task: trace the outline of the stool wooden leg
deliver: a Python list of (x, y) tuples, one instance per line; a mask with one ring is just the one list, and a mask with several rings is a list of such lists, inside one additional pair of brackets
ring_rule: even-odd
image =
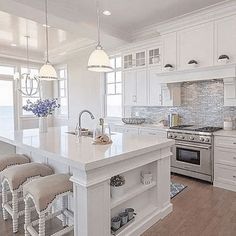
[(45, 213), (39, 213), (39, 236), (45, 236)]
[[(62, 201), (62, 210), (64, 210), (68, 208), (68, 197), (67, 196), (63, 196)], [(68, 223), (67, 217), (63, 212), (62, 217), (62, 226), (65, 227), (66, 227)]]
[(25, 225), (24, 223), (25, 236), (29, 236), (30, 235), (27, 230), (27, 226), (30, 224), (31, 220), (31, 213), (29, 203), (29, 199), (25, 199)]
[(13, 228), (13, 233), (19, 232), (18, 231), (18, 195), (17, 191), (13, 191), (12, 194), (12, 212)]
[(7, 189), (4, 183), (2, 183), (2, 205), (3, 219), (6, 220), (7, 220), (9, 215), (8, 216), (8, 212), (5, 210), (4, 206), (8, 201), (7, 190), (5, 189)]

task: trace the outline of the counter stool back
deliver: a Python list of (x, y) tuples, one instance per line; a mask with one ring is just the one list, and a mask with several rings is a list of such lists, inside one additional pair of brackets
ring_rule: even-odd
[[(26, 184), (23, 188), (23, 192), (25, 204), (25, 236), (30, 236), (28, 235), (37, 236), (46, 236), (45, 222), (62, 214), (62, 223), (63, 229), (53, 234), (53, 236), (60, 236), (68, 233), (74, 229), (74, 225), (69, 225), (69, 219), (73, 219), (73, 213), (68, 210), (68, 198), (73, 195), (73, 185), (70, 179), (70, 175), (66, 174), (55, 174), (34, 180)], [(39, 217), (39, 219), (31, 222), (31, 218), (30, 203), (33, 202)], [(62, 199), (62, 209), (52, 213), (52, 207), (55, 202), (60, 199)], [(37, 231), (33, 228), (37, 225), (39, 229), (37, 233)]]
[[(18, 230), (18, 218), (24, 214), (24, 210), (20, 211), (18, 209), (19, 202), (23, 200), (22, 193), (23, 185), (31, 181), (36, 178), (42, 177), (53, 174), (52, 168), (47, 165), (38, 163), (28, 163), (20, 165), (13, 166), (4, 170), (1, 174), (2, 194), (2, 206), (3, 216), (4, 220), (7, 220), (9, 215), (12, 217), (13, 223), (13, 233), (16, 233)], [(7, 192), (8, 188), (12, 195), (12, 200), (10, 201), (8, 200), (8, 196)]]

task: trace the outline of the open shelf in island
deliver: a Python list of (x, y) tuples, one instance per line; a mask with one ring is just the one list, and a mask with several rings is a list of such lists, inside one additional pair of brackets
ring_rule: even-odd
[(156, 181), (153, 181), (152, 183), (148, 185), (140, 184), (126, 190), (123, 196), (118, 198), (111, 198), (111, 209), (114, 208), (123, 203), (126, 201), (127, 201), (148, 190), (156, 186)]

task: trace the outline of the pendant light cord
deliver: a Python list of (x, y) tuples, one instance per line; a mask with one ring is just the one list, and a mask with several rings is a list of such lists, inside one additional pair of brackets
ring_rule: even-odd
[(46, 26), (45, 24), (46, 30), (46, 63), (49, 63), (48, 48), (48, 9), (47, 0), (45, 0), (45, 20)]
[(100, 42), (100, 11), (99, 4), (99, 0), (97, 0), (96, 5), (97, 10), (96, 8), (97, 14), (97, 22), (98, 36), (98, 45), (97, 46), (101, 47)]
[(29, 44), (28, 46), (29, 40), (29, 36), (28, 35), (24, 37), (26, 37), (26, 47), (27, 51), (26, 49), (27, 53), (26, 52), (27, 55), (27, 74), (29, 74)]

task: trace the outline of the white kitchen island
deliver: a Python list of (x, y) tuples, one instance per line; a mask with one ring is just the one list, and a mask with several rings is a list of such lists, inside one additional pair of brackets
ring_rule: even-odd
[[(74, 211), (74, 236), (111, 236), (111, 218), (128, 207), (133, 208), (137, 214), (134, 221), (121, 231), (118, 235), (129, 236), (129, 235), (138, 236), (155, 223), (164, 217), (172, 211), (172, 206), (170, 202), (170, 147), (174, 145), (174, 141), (157, 136), (126, 134), (116, 133), (112, 135), (113, 143), (108, 145), (93, 145), (91, 137), (82, 137), (78, 139), (76, 136), (66, 133), (69, 127), (60, 127), (56, 128), (49, 128), (48, 133), (39, 133), (38, 129), (16, 131), (0, 132), (1, 147), (5, 144), (16, 146), (16, 153), (21, 153), (28, 154), (33, 161), (46, 163), (54, 167), (55, 172), (70, 173), (74, 192), (70, 204), (71, 209)], [(110, 177), (121, 173), (126, 179), (124, 196), (115, 199), (110, 197)], [(148, 185), (143, 185), (140, 180), (140, 175), (141, 171), (150, 171), (153, 175), (153, 182)]]

